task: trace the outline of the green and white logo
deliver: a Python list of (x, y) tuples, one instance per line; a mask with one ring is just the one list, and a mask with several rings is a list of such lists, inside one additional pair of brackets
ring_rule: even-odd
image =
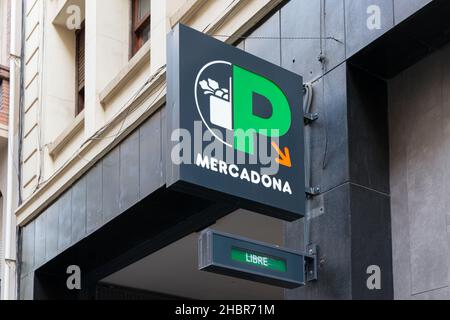
[(303, 80), (301, 76), (184, 25), (177, 25), (168, 37), (167, 78), (167, 130), (168, 136), (167, 159), (172, 159), (166, 169), (167, 186), (176, 191), (187, 192), (213, 200), (230, 202), (239, 207), (290, 221), (296, 220), (304, 215), (305, 203), (304, 147)]
[[(291, 108), (284, 92), (271, 80), (251, 71), (226, 61), (214, 61), (205, 65), (198, 73), (195, 85), (195, 98), (198, 111), (204, 124), (217, 139), (226, 145), (244, 153), (255, 154), (255, 135), (261, 135), (271, 138), (279, 138), (285, 135), (290, 130), (292, 122)], [(266, 100), (271, 107), (267, 115), (260, 115), (255, 112), (255, 101), (258, 97)], [(220, 136), (216, 134), (215, 130), (228, 130), (233, 132), (234, 139), (232, 143), (224, 141)], [(272, 146), (285, 158), (289, 152), (287, 146), (282, 153), (275, 142)], [(279, 159), (283, 163), (283, 157)]]

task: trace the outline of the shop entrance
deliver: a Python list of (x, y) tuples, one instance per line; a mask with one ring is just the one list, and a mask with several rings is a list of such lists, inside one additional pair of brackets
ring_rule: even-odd
[[(125, 299), (129, 298), (156, 299), (180, 298), (195, 299), (284, 299), (284, 289), (276, 287), (204, 272), (198, 270), (198, 233), (208, 227), (261, 241), (283, 246), (284, 242), (283, 222), (277, 219), (243, 210), (239, 210), (226, 203), (217, 203), (175, 192), (162, 188), (98, 230), (65, 251), (34, 272), (34, 299), (80, 299), (84, 300), (103, 299)], [(69, 290), (67, 284), (69, 276), (68, 271), (69, 266), (78, 266), (81, 272), (81, 290)]]
[[(231, 299), (246, 300), (283, 299), (283, 289), (271, 286), (205, 272), (198, 270), (198, 233), (193, 233), (180, 240), (148, 256), (101, 280), (102, 285), (117, 290), (126, 288), (149, 293), (157, 292), (161, 298), (174, 297), (180, 297), (190, 299)], [(217, 230), (240, 235), (282, 246), (283, 242), (283, 223), (278, 220), (243, 210), (239, 210), (217, 221), (211, 228)]]

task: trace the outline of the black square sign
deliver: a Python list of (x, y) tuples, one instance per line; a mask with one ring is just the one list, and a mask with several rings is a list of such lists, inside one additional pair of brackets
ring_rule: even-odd
[(240, 207), (290, 221), (303, 217), (305, 205), (303, 97), (302, 77), (220, 41), (179, 24), (168, 36), (167, 97), (168, 122), (167, 187), (206, 197), (213, 200), (229, 201)]

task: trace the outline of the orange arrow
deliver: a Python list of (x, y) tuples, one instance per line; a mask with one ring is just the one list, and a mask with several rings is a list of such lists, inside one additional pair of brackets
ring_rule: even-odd
[(277, 144), (273, 141), (272, 144), (273, 148), (276, 150), (279, 155), (279, 158), (276, 158), (276, 162), (281, 165), (290, 168), (292, 167), (292, 165), (289, 148), (287, 147), (284, 148), (284, 154), (281, 150)]

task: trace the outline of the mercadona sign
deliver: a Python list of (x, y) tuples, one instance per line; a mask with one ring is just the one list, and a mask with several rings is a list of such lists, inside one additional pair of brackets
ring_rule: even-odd
[(303, 96), (302, 77), (227, 44), (182, 25), (177, 25), (168, 37), (167, 101), (168, 135), (169, 139), (167, 177), (167, 187), (215, 199), (235, 202), (237, 206), (290, 221), (303, 217), (305, 201), (303, 114)]

